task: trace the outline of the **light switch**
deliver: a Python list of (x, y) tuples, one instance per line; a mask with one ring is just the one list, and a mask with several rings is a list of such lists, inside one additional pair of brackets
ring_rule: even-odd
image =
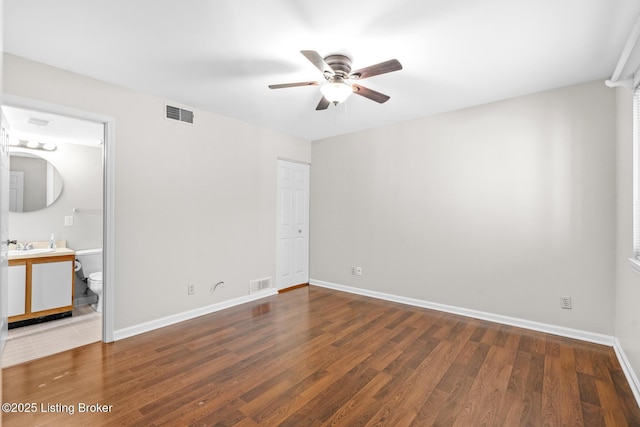
[(65, 218), (64, 222), (65, 226), (73, 226), (74, 224), (74, 216), (70, 215), (72, 216), (65, 216)]

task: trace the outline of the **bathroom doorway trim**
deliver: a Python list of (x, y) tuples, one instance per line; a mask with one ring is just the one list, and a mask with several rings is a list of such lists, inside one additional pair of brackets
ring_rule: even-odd
[(104, 128), (103, 167), (103, 276), (103, 297), (102, 342), (114, 342), (114, 334), (115, 292), (114, 288), (115, 268), (115, 208), (114, 204), (115, 190), (115, 118), (110, 116), (77, 109), (28, 98), (3, 93), (2, 100), (2, 105), (46, 113), (62, 115), (103, 124)]

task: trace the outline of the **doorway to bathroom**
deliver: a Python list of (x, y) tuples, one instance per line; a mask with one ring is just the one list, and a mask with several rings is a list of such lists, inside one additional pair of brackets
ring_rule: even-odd
[[(64, 314), (39, 317), (36, 311), (33, 320), (24, 314), (8, 318), (21, 321), (11, 323), (2, 357), (3, 368), (12, 365), (97, 341), (112, 341), (112, 320), (108, 314), (110, 305), (105, 297), (102, 274), (107, 277), (111, 267), (107, 249), (113, 240), (110, 223), (113, 176), (109, 172), (109, 157), (109, 143), (113, 144), (113, 119), (25, 99), (9, 97), (4, 99), (2, 108), (10, 127), (10, 169), (23, 171), (22, 194), (18, 197), (11, 188), (11, 199), (16, 201), (9, 215), (9, 238), (20, 244), (38, 246), (51, 240), (57, 248), (66, 248), (74, 251), (72, 309)], [(11, 265), (10, 261), (9, 300), (11, 304)], [(39, 190), (35, 182), (45, 181)], [(31, 302), (37, 296), (30, 294)], [(40, 176), (37, 181), (32, 176)]]

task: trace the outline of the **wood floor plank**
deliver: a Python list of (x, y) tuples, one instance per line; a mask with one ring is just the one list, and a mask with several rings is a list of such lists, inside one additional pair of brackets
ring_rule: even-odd
[(640, 426), (640, 413), (634, 409), (638, 406), (633, 398), (633, 394), (623, 372), (616, 369), (611, 372), (611, 376), (616, 393), (617, 399), (619, 399), (621, 405), (626, 419), (631, 426)]
[(561, 369), (561, 380), (562, 396), (563, 400), (561, 406), (562, 425), (567, 426), (580, 426), (584, 425), (582, 413), (582, 403), (580, 399), (580, 395), (577, 376), (577, 372), (575, 370)]
[[(442, 403), (438, 406), (438, 410), (434, 417), (436, 425), (452, 425), (458, 415), (463, 409), (467, 401), (467, 397), (479, 370), (483, 363), (489, 350), (490, 346), (480, 343), (470, 341), (465, 344), (465, 348), (458, 356), (451, 368), (447, 371), (437, 386), (436, 391), (443, 391), (447, 393), (446, 397)], [(421, 413), (425, 411), (432, 403), (427, 401)], [(468, 356), (469, 351), (473, 350), (472, 356)]]
[[(3, 413), (4, 426), (29, 426), (33, 425), (152, 426), (212, 425), (225, 426), (357, 426), (370, 425), (405, 426), (571, 426), (640, 426), (640, 411), (612, 348), (483, 321), (322, 288), (307, 286), (109, 344), (97, 343), (4, 369), (3, 396), (6, 402), (29, 402), (72, 405), (76, 410), (73, 415), (57, 412)], [(111, 413), (78, 412), (79, 403), (113, 405)]]
[(621, 401), (617, 396), (613, 384), (603, 380), (596, 380), (596, 386), (601, 404), (603, 408), (603, 414), (606, 426), (624, 426), (628, 425), (622, 406)]
[(518, 425), (522, 414), (525, 401), (526, 384), (530, 366), (531, 356), (529, 353), (517, 352), (514, 360), (512, 369), (504, 399), (497, 417), (498, 424), (506, 426), (513, 426)]
[(318, 384), (320, 380), (330, 374), (324, 370), (319, 370), (312, 373), (301, 381), (279, 396), (270, 394), (271, 399), (268, 404), (261, 407), (247, 405), (242, 410), (255, 421), (261, 425), (277, 425), (294, 414), (311, 400), (301, 393), (314, 385)]
[(448, 424), (437, 422), (436, 417), (442, 412), (443, 408), (447, 401), (449, 394), (436, 388), (427, 400), (410, 425), (410, 427), (418, 427), (435, 425), (444, 426)]
[(467, 403), (453, 424), (455, 426), (484, 425), (497, 425), (497, 419), (505, 392), (510, 378), (516, 351), (502, 348), (497, 346), (492, 346), (468, 393)]
[(588, 348), (578, 347), (574, 349), (574, 353), (576, 362), (576, 368), (577, 372), (588, 375), (593, 376), (594, 374), (593, 367)]
[[(606, 426), (602, 408), (598, 406), (595, 406), (585, 402), (584, 401), (581, 408), (582, 410), (582, 414), (585, 427), (586, 426), (602, 427)], [(634, 425), (633, 423), (628, 425)]]
[(577, 372), (578, 383), (581, 402), (590, 404), (591, 406), (598, 407), (600, 406), (600, 402), (597, 389), (595, 382), (595, 378), (590, 375), (581, 372)]
[(564, 426), (579, 426), (584, 425), (582, 417), (581, 403), (577, 372), (574, 349), (568, 342), (560, 344), (560, 362), (562, 379), (561, 383), (563, 399), (562, 406), (563, 420)]
[(402, 383), (385, 399), (378, 411), (367, 425), (409, 425), (419, 412), (430, 395), (462, 349), (462, 344), (449, 341), (443, 339)]
[(528, 331), (524, 331), (521, 338), (520, 343), (520, 350), (525, 351), (531, 353), (535, 353), (544, 354), (546, 350), (546, 335), (538, 332)]
[(562, 398), (560, 381), (562, 380), (561, 371), (561, 363), (559, 357), (554, 357), (554, 355), (559, 355), (559, 350), (552, 342), (552, 346), (546, 347), (554, 349), (546, 354), (544, 369), (542, 403), (542, 421), (544, 425), (551, 425), (558, 426), (562, 425)]
[(350, 399), (345, 402), (324, 424), (333, 426), (337, 425), (354, 426), (358, 426), (365, 425), (375, 414), (379, 406), (377, 402), (373, 397), (378, 391), (382, 387), (390, 381), (392, 377), (384, 372), (378, 372), (378, 374)]

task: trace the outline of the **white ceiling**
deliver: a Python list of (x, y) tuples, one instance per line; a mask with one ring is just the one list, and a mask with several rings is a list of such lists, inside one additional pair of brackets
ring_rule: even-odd
[[(4, 0), (4, 51), (158, 96), (189, 107), (207, 110), (312, 140), (568, 85), (610, 77), (640, 9), (639, 0), (340, 0), (184, 0)], [(365, 80), (359, 83), (392, 97), (386, 104), (379, 104), (359, 96), (351, 96), (345, 104), (322, 111), (314, 111), (320, 97), (318, 86), (268, 90), (268, 84), (322, 79), (321, 73), (298, 52), (313, 49), (322, 55), (346, 49), (352, 54), (354, 69), (397, 58), (405, 69)]]
[[(54, 114), (32, 111), (3, 105), (2, 110), (10, 126), (10, 137), (18, 140), (22, 139), (40, 142), (52, 142), (59, 145), (69, 143), (101, 148), (104, 140), (104, 128), (103, 124), (78, 119)], [(31, 119), (48, 123), (42, 125), (33, 124)]]

